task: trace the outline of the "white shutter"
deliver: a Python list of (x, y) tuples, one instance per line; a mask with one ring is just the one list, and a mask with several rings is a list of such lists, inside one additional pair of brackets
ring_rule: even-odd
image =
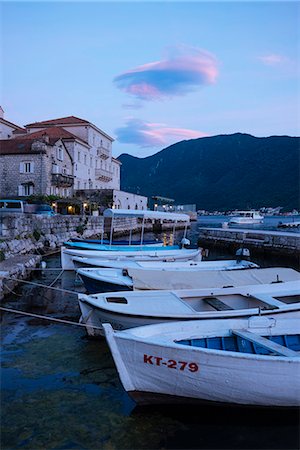
[(25, 163), (21, 162), (19, 167), (19, 171), (20, 173), (24, 173), (24, 164)]
[(24, 186), (20, 185), (18, 187), (18, 196), (23, 196), (23, 187)]
[(30, 173), (34, 173), (34, 162), (31, 162), (30, 165)]

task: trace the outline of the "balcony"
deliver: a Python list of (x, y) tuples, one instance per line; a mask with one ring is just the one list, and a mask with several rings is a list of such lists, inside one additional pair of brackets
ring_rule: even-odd
[(72, 187), (74, 183), (74, 177), (70, 175), (65, 174), (53, 173), (52, 172), (52, 177), (51, 184), (57, 187)]
[(96, 178), (102, 181), (107, 182), (111, 181), (113, 178), (113, 176), (111, 172), (101, 168), (97, 169), (95, 169), (95, 174)]
[(109, 149), (105, 148), (103, 145), (97, 147), (97, 155), (101, 158), (105, 160), (109, 158), (110, 157), (110, 153)]

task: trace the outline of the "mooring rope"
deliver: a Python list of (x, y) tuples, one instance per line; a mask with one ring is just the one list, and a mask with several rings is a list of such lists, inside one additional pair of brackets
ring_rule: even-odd
[(42, 315), (31, 313), (26, 312), (24, 311), (7, 308), (0, 306), (0, 310), (7, 312), (23, 315), (46, 320), (61, 323), (63, 324), (76, 326), (88, 328), (86, 327), (102, 330), (102, 328), (100, 327), (90, 325), (82, 323), (69, 321), (68, 320), (60, 319)]
[(33, 285), (37, 287), (41, 287), (43, 288), (50, 289), (66, 293), (68, 293), (76, 295), (78, 294), (78, 292), (66, 289), (58, 288), (50, 285), (46, 285), (29, 281), (6, 276), (1, 276), (0, 279), (6, 279), (18, 282), (19, 283), (21, 283)]

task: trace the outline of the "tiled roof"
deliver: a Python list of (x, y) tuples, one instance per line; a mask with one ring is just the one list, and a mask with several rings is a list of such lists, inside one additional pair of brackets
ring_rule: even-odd
[(41, 138), (46, 135), (49, 136), (49, 142), (52, 146), (58, 139), (66, 139), (75, 140), (75, 139), (82, 142), (87, 146), (87, 142), (86, 142), (72, 133), (68, 131), (61, 127), (55, 126), (51, 127), (50, 127), (45, 130), (41, 130), (31, 133), (29, 133), (25, 136), (21, 138), (32, 139), (37, 139)]
[(26, 132), (26, 130), (19, 126), (11, 122), (10, 122), (3, 118), (0, 118), (0, 122), (13, 128), (16, 130), (21, 130), (25, 132)]
[(80, 141), (86, 145), (88, 144), (71, 133), (64, 129), (60, 127), (50, 127), (45, 130), (41, 130), (18, 137), (12, 139), (4, 140), (0, 140), (0, 154), (4, 154), (29, 153), (36, 153), (36, 151), (32, 151), (31, 148), (32, 142), (36, 140), (43, 140), (47, 135), (49, 139), (48, 145), (54, 145), (59, 139), (66, 140), (76, 140)]
[(91, 123), (87, 121), (74, 116), (67, 116), (69, 117), (65, 117), (51, 120), (36, 122), (29, 124), (25, 125), (26, 128), (31, 127), (29, 128), (38, 127), (46, 127), (56, 125), (63, 125), (84, 124), (89, 124)]
[(31, 149), (32, 141), (27, 139), (17, 138), (16, 139), (0, 140), (0, 155), (17, 154), (33, 154), (40, 153), (40, 150), (33, 150)]

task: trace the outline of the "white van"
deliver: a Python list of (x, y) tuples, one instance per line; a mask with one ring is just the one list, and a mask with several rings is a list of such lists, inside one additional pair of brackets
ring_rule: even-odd
[(21, 200), (20, 200), (0, 199), (0, 214), (7, 213), (23, 213), (25, 212), (25, 208), (26, 202)]

